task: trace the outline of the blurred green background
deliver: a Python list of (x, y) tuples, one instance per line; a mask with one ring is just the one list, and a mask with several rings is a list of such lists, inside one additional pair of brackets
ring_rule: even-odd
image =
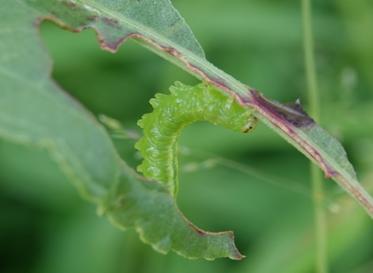
[[(198, 123), (186, 129), (182, 136), (181, 177), (181, 188), (178, 200), (179, 206), (191, 220), (202, 228), (215, 231), (234, 230), (238, 247), (248, 257), (240, 262), (223, 259), (212, 262), (184, 259), (173, 253), (162, 256), (140, 241), (134, 231), (121, 232), (113, 227), (103, 218), (98, 217), (93, 206), (82, 200), (74, 189), (44, 152), (0, 141), (0, 272), (5, 273), (25, 272), (50, 273), (133, 273), (182, 272), (309, 273), (314, 272), (314, 251), (313, 215), (309, 176), (309, 162), (293, 148), (262, 124), (250, 135), (241, 135), (204, 123)], [(274, 99), (285, 102), (299, 98), (306, 105), (306, 93), (303, 62), (300, 1), (254, 0), (187, 0), (173, 0), (176, 6), (188, 21), (205, 50), (209, 61)], [(322, 124), (343, 142), (362, 182), (373, 194), (373, 3), (369, 0), (314, 0), (314, 25), (317, 55), (317, 65), (322, 101)], [(157, 92), (167, 92), (168, 87), (176, 80), (189, 84), (198, 83), (192, 77), (131, 41), (122, 46), (119, 52), (114, 55), (100, 50), (93, 31), (75, 34), (64, 31), (50, 23), (44, 23), (40, 34), (54, 61), (53, 75), (56, 81), (96, 115), (103, 114), (120, 120), (129, 132), (137, 132), (136, 121), (144, 113), (150, 111), (148, 100)], [(325, 181), (328, 196), (325, 205), (328, 215), (328, 249), (331, 272), (346, 273), (373, 273), (373, 221), (345, 194), (333, 182)], [(136, 166), (139, 160), (130, 140), (117, 140), (116, 144), (123, 157)]]

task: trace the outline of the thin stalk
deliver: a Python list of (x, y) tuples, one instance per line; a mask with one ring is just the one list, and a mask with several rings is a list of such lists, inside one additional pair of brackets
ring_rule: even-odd
[[(312, 13), (311, 0), (302, 0), (303, 35), (305, 66), (307, 86), (307, 93), (310, 111), (311, 116), (318, 122), (320, 121), (320, 103), (317, 79), (315, 61), (313, 32), (312, 29)], [(325, 211), (323, 206), (325, 197), (324, 191), (322, 174), (316, 165), (311, 163), (310, 170), (313, 195), (315, 226), (316, 248), (316, 273), (328, 273), (327, 248), (327, 227)]]

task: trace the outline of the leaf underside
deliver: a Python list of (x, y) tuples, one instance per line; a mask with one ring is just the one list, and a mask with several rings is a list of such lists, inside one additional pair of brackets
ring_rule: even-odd
[(119, 157), (108, 135), (91, 114), (61, 90), (50, 78), (51, 62), (42, 45), (38, 31), (38, 26), (42, 20), (48, 19), (72, 31), (80, 31), (89, 27), (96, 31), (102, 48), (114, 52), (127, 38), (131, 38), (201, 79), (213, 85), (236, 99), (240, 104), (253, 110), (258, 117), (322, 168), (328, 177), (333, 178), (373, 215), (373, 201), (360, 185), (341, 145), (308, 117), (298, 105), (286, 106), (270, 101), (254, 90), (241, 83), (215, 67), (206, 60), (203, 52), (188, 26), (168, 0), (32, 0), (0, 0), (0, 137), (20, 144), (37, 146), (49, 151), (50, 155), (83, 196), (93, 202), (117, 225), (123, 228), (135, 227), (142, 239), (161, 252), (173, 250), (186, 257), (212, 259), (220, 257), (243, 258), (235, 247), (232, 232), (209, 233), (196, 228), (180, 213), (173, 198), (163, 186), (157, 182), (146, 181), (127, 166)]

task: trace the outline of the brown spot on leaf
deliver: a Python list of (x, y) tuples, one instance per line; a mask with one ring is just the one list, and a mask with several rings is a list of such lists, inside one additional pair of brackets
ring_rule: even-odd
[(105, 40), (105, 38), (100, 35), (98, 35), (98, 38), (100, 45), (103, 49), (113, 53), (115, 53), (122, 43), (124, 43), (127, 39), (131, 37), (131, 35), (127, 35), (120, 38), (113, 42), (109, 42)]
[(112, 27), (119, 28), (120, 28), (120, 25), (118, 20), (113, 18), (107, 17), (103, 17), (102, 20), (104, 23)]
[(203, 236), (207, 236), (207, 233), (201, 229), (200, 229), (191, 223), (188, 223), (189, 225), (198, 235)]
[(306, 114), (298, 101), (290, 104), (284, 105), (276, 102), (272, 102), (265, 98), (256, 90), (249, 90), (251, 96), (250, 103), (258, 112), (264, 115), (271, 124), (282, 131), (298, 144), (305, 153), (309, 155), (312, 159), (320, 165), (325, 174), (326, 178), (336, 177), (338, 173), (327, 161), (321, 153), (311, 144), (300, 135), (296, 128), (309, 130), (315, 125), (314, 120)]
[(168, 47), (162, 46), (162, 50), (167, 53), (171, 55), (171, 56), (178, 57), (181, 55), (179, 51), (172, 47)]
[(215, 85), (216, 86), (224, 90), (230, 90), (229, 86), (226, 83), (223, 79), (218, 78), (214, 78), (210, 77), (210, 79)]
[(307, 127), (315, 123), (313, 119), (305, 112), (299, 101), (294, 102), (296, 103), (281, 104), (276, 102), (272, 102), (263, 97), (258, 91), (254, 90), (250, 90), (251, 96), (252, 94), (252, 99), (251, 103), (255, 104), (260, 107), (265, 109), (269, 112), (281, 119), (293, 125), (298, 128)]
[(94, 15), (91, 15), (87, 16), (87, 19), (90, 21), (96, 21), (98, 17), (99, 16)]

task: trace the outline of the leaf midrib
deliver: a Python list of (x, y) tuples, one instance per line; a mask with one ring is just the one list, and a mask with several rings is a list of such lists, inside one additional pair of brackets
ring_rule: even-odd
[[(207, 71), (218, 78), (222, 79), (234, 86), (235, 88), (230, 91), (237, 93), (245, 94), (247, 91), (247, 87), (239, 81), (233, 77), (218, 68), (206, 60), (198, 56), (193, 52), (186, 48), (168, 39), (162, 35), (158, 35), (153, 29), (120, 14), (90, 0), (80, 0), (81, 3), (87, 8), (92, 10), (98, 14), (102, 14), (103, 13), (107, 16), (119, 20), (122, 24), (127, 25), (137, 30), (140, 35), (150, 39), (157, 42), (160, 42), (178, 50), (184, 56), (190, 60), (174, 57), (180, 60), (186, 65), (185, 62), (190, 63), (190, 61), (197, 64), (203, 68), (200, 72), (207, 73), (204, 71)], [(187, 71), (195, 76), (197, 74), (189, 69)], [(216, 86), (212, 80), (210, 83)]]

